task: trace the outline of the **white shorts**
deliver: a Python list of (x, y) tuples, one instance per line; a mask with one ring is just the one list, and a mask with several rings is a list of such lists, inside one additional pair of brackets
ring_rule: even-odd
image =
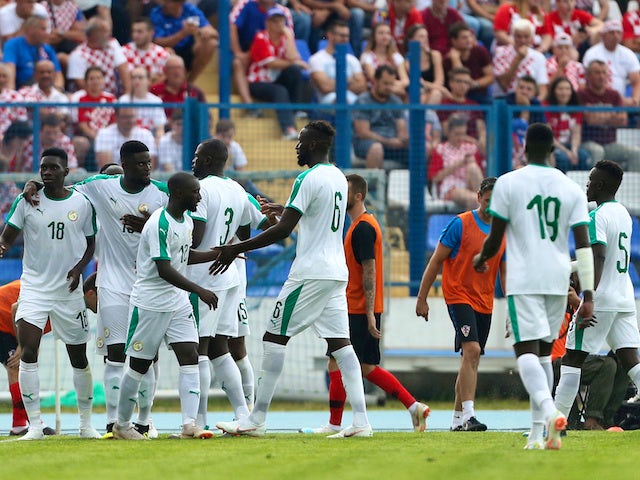
[[(198, 311), (196, 315), (198, 319), (198, 332), (200, 337), (213, 337), (217, 335), (223, 335), (231, 337), (238, 337), (238, 320), (239, 290), (238, 286), (229, 289), (214, 292), (218, 298), (217, 308), (213, 310), (198, 298), (197, 307), (194, 305), (194, 312)], [(192, 305), (197, 303), (191, 298)]]
[(510, 321), (510, 330), (513, 344), (533, 340), (540, 340), (550, 343), (557, 338), (567, 306), (567, 295), (540, 295), (525, 294), (521, 295), (507, 295), (508, 312)]
[(104, 288), (99, 288), (98, 293), (98, 310), (96, 336), (96, 354), (103, 356), (107, 356), (107, 346), (117, 344), (126, 344), (129, 320), (129, 295)]
[(198, 334), (195, 319), (191, 305), (186, 305), (178, 310), (169, 312), (160, 312), (147, 310), (130, 304), (130, 324), (126, 347), (126, 356), (150, 360), (154, 359), (163, 340), (168, 344), (189, 342), (198, 344)]
[(49, 300), (19, 297), (16, 319), (21, 319), (43, 330), (49, 318), (53, 335), (67, 345), (79, 345), (87, 343), (89, 336), (89, 330), (84, 297), (77, 297), (66, 300)]
[(578, 331), (575, 327), (575, 323), (573, 318), (567, 335), (566, 348), (591, 353), (598, 353), (602, 348), (605, 341), (614, 352), (621, 348), (640, 348), (640, 334), (638, 330), (638, 324), (635, 312), (594, 311), (597, 323), (593, 326)]
[(349, 338), (349, 326), (346, 293), (347, 282), (335, 280), (312, 280), (296, 281), (288, 279), (284, 284), (276, 302), (272, 316), (267, 327), (268, 332), (277, 335), (291, 337), (312, 326), (317, 335), (322, 338)]
[(248, 316), (248, 308), (246, 302), (246, 298), (242, 298), (238, 306), (237, 313), (238, 326), (237, 337), (245, 337), (250, 335), (250, 330)]

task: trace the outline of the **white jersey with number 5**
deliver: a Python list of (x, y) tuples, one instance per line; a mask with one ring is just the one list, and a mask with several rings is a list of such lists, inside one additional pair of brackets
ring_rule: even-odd
[(24, 240), (23, 273), (21, 277), (21, 287), (20, 296), (34, 298), (52, 300), (74, 297), (82, 297), (82, 284), (70, 295), (67, 274), (83, 256), (87, 247), (86, 237), (94, 236), (96, 232), (96, 219), (93, 207), (84, 195), (71, 190), (68, 196), (62, 199), (50, 199), (42, 190), (39, 205), (34, 207), (27, 203), (21, 194), (15, 199), (7, 218), (7, 223), (19, 230), (23, 230)]
[(631, 312), (636, 311), (633, 286), (628, 271), (630, 259), (632, 227), (632, 220), (626, 208), (616, 201), (603, 203), (590, 213), (591, 221), (589, 226), (590, 244), (601, 244), (607, 248), (601, 277), (595, 293), (594, 301), (595, 307), (598, 311)]
[(347, 281), (348, 275), (343, 244), (343, 230), (346, 212), (348, 185), (344, 174), (332, 164), (325, 163), (314, 166), (297, 177), (285, 207), (295, 209), (302, 215), (298, 224), (299, 229), (295, 257), (288, 277), (293, 280), (324, 279)]
[(143, 211), (149, 214), (168, 203), (168, 193), (165, 184), (154, 181), (136, 193), (130, 193), (124, 190), (121, 184), (122, 176), (96, 175), (73, 186), (76, 190), (86, 195), (95, 207), (99, 225), (98, 244), (96, 249), (99, 267), (96, 280), (96, 286), (128, 295), (135, 280), (135, 261), (141, 234), (123, 226), (121, 219), (126, 214), (141, 216)]
[[(251, 223), (249, 208), (254, 208), (249, 202), (247, 194), (241, 185), (232, 179), (211, 175), (199, 181), (201, 198), (196, 211), (191, 214), (192, 219), (206, 223), (204, 234), (198, 249), (204, 250), (229, 243), (239, 227)], [(209, 275), (209, 263), (190, 265), (189, 276), (193, 281), (213, 290), (225, 290), (239, 285), (240, 281), (236, 265), (232, 263), (226, 272), (216, 275)]]
[(497, 181), (493, 190), (489, 208), (490, 214), (508, 222), (506, 231), (508, 259), (507, 264), (507, 291), (509, 295), (526, 294), (553, 295), (567, 295), (570, 271), (570, 261), (568, 245), (568, 236), (570, 228), (582, 224), (587, 225), (589, 220), (586, 196), (577, 184), (564, 175), (561, 171), (550, 167), (531, 164), (503, 175)]
[(141, 234), (140, 242), (137, 253), (137, 267), (136, 280), (131, 293), (131, 303), (136, 306), (153, 311), (165, 312), (176, 311), (190, 304), (187, 292), (174, 286), (159, 276), (155, 260), (168, 260), (173, 268), (182, 275), (186, 276), (189, 253), (192, 243), (193, 221), (185, 212), (182, 219), (177, 220), (168, 213), (164, 207), (155, 211), (146, 223)]

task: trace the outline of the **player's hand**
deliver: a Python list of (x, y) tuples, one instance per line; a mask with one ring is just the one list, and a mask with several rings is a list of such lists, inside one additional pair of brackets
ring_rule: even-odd
[(69, 292), (72, 292), (76, 290), (79, 284), (80, 277), (83, 271), (76, 266), (69, 271), (66, 278), (70, 283), (69, 288)]
[(274, 203), (269, 202), (268, 200), (261, 197), (262, 196), (257, 196), (257, 199), (261, 207), (261, 212), (268, 217), (273, 218), (277, 216), (281, 216), (284, 210), (284, 206)]
[(197, 292), (198, 297), (212, 309), (214, 310), (217, 309), (218, 302), (218, 298), (216, 294), (209, 290), (203, 289)]
[(593, 314), (593, 301), (583, 299), (574, 316), (575, 323), (578, 330), (588, 328), (594, 326), (597, 322), (595, 317)]
[(375, 317), (372, 313), (371, 315), (367, 315), (368, 321), (368, 330), (371, 336), (377, 339), (381, 339), (382, 338), (382, 334), (381, 333), (378, 329), (376, 323), (376, 319)]
[(126, 214), (121, 217), (121, 221), (123, 225), (134, 232), (141, 233), (143, 228), (150, 216), (149, 212), (143, 211), (141, 216)]
[(209, 268), (209, 274), (214, 275), (224, 273), (235, 259), (238, 254), (236, 247), (236, 245), (225, 245), (212, 248), (212, 250), (218, 254), (216, 258)]
[(7, 358), (6, 367), (9, 369), (18, 369), (20, 364), (21, 356), (21, 347), (18, 345), (14, 352), (10, 355), (8, 359)]
[(23, 190), (23, 197), (27, 203), (35, 207), (39, 205), (39, 196), (37, 192), (38, 190), (38, 185), (34, 180), (30, 180), (25, 183)]
[(477, 253), (473, 258), (473, 265), (475, 270), (480, 273), (483, 273), (487, 271), (489, 267), (486, 261), (482, 260), (481, 253)]
[(9, 247), (5, 242), (1, 241), (0, 242), (0, 258), (2, 258), (6, 252), (9, 248)]
[(418, 298), (416, 304), (416, 315), (424, 318), (425, 322), (429, 320), (428, 316), (429, 314), (429, 306), (427, 300)]

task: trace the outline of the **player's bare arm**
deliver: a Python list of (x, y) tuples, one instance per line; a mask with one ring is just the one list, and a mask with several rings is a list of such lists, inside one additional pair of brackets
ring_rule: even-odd
[(248, 240), (235, 244), (216, 247), (213, 250), (219, 255), (209, 269), (211, 274), (218, 274), (224, 272), (239, 254), (267, 246), (284, 239), (289, 236), (297, 224), (301, 216), (300, 212), (292, 208), (285, 208), (281, 218), (279, 222), (262, 233)]
[(95, 250), (95, 236), (86, 237), (87, 245), (83, 256), (77, 264), (68, 272), (67, 277), (67, 281), (71, 280), (70, 281), (69, 290), (71, 292), (75, 291), (79, 284), (80, 277), (82, 273), (93, 257)]
[(146, 211), (142, 211), (140, 216), (128, 214), (123, 215), (120, 219), (124, 226), (136, 232), (141, 233), (143, 228), (150, 216), (150, 214)]
[[(598, 261), (594, 259), (590, 266), (588, 256), (594, 256), (595, 251), (590, 242), (587, 225), (579, 225), (572, 228), (575, 240), (578, 274), (582, 290), (583, 301), (576, 313), (576, 318), (582, 318), (586, 329), (587, 320), (593, 319), (593, 314), (594, 307), (593, 300), (593, 292), (599, 280), (602, 273), (602, 266), (604, 262), (604, 253), (599, 253), (602, 257), (602, 261), (597, 268)], [(592, 325), (596, 320), (592, 320)]]
[(446, 258), (448, 258), (451, 252), (450, 248), (445, 246), (439, 242), (423, 274), (416, 302), (416, 315), (423, 317), (427, 321), (429, 320), (428, 316), (429, 314), (428, 295), (436, 279), (438, 274), (442, 269), (443, 264)]
[[(214, 293), (199, 286), (182, 275), (172, 267), (169, 260), (155, 260), (159, 277), (178, 288), (189, 292), (196, 293), (203, 302), (213, 309), (217, 309), (218, 298)], [(190, 251), (189, 260), (191, 260), (192, 254)]]
[(44, 185), (42, 183), (35, 180), (30, 180), (25, 183), (22, 194), (23, 194), (23, 197), (27, 203), (33, 206), (39, 206), (39, 198), (38, 191), (42, 189)]
[(0, 257), (3, 257), (7, 250), (9, 250), (13, 244), (19, 233), (19, 230), (8, 224), (5, 224), (2, 234), (0, 236)]
[(379, 339), (383, 337), (377, 327), (374, 311), (376, 286), (376, 271), (375, 258), (362, 261), (363, 273), (363, 287), (365, 298), (366, 311), (368, 323), (368, 331), (374, 338)]
[(506, 229), (507, 223), (504, 219), (497, 217), (492, 218), (490, 233), (485, 240), (481, 252), (474, 256), (473, 263), (475, 270), (481, 273), (487, 271), (488, 267), (486, 261), (496, 255), (500, 248), (504, 234)]

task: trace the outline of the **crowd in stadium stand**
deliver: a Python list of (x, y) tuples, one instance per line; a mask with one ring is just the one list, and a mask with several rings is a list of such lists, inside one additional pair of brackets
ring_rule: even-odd
[[(406, 115), (409, 82), (408, 43), (416, 40), (420, 43), (421, 102), (434, 107), (426, 112), (426, 154), (436, 196), (451, 198), (449, 186), (460, 184), (474, 192), (476, 177), (482, 178), (486, 164), (486, 120), (481, 110), (438, 110), (437, 105), (488, 105), (498, 98), (526, 109), (513, 113), (513, 168), (522, 165), (523, 135), (529, 123), (543, 120), (552, 126), (556, 139), (555, 164), (562, 170), (584, 170), (605, 157), (619, 162), (625, 170), (640, 171), (639, 148), (617, 142), (617, 127), (635, 127), (639, 116), (620, 111), (598, 112), (529, 112), (525, 107), (540, 105), (570, 105), (640, 106), (640, 14), (636, 0), (332, 0), (237, 0), (231, 4), (229, 39), (218, 38), (217, 0), (0, 0), (0, 36), (3, 42), (0, 69), (0, 102), (148, 103), (181, 102), (188, 96), (206, 102), (205, 95), (194, 83), (218, 48), (228, 48), (233, 54), (233, 82), (242, 103), (335, 103), (335, 50), (337, 44), (348, 44), (347, 71), (347, 101), (351, 104), (398, 104), (398, 110), (354, 111), (353, 150), (368, 168), (408, 166), (408, 139)], [(182, 117), (168, 108), (139, 108), (123, 110), (108, 106), (40, 109), (40, 150), (54, 144), (70, 152), (70, 167), (96, 171), (104, 164), (118, 161), (117, 145), (132, 138), (146, 142), (154, 154), (154, 167), (168, 172), (180, 168), (171, 152), (180, 152)], [(0, 171), (31, 171), (34, 146), (29, 137), (33, 112), (27, 108), (1, 107), (0, 112)], [(297, 140), (295, 118), (309, 112), (276, 110), (283, 140)], [(246, 116), (261, 116), (261, 111), (246, 109)]]

